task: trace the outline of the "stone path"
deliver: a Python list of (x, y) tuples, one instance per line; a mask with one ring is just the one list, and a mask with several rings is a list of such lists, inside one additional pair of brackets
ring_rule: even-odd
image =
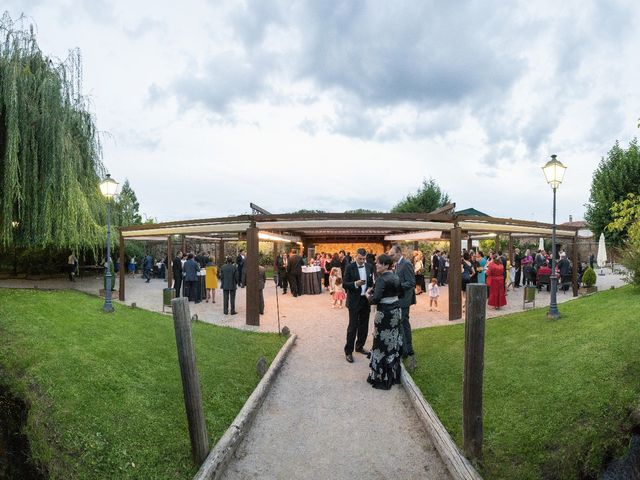
[[(366, 381), (368, 362), (364, 356), (355, 353), (355, 364), (349, 364), (344, 360), (343, 347), (348, 317), (347, 310), (331, 309), (328, 294), (294, 298), (289, 295), (279, 295), (280, 321), (298, 335), (298, 339), (246, 439), (240, 446), (224, 477), (228, 479), (356, 479), (360, 478), (447, 479), (449, 475), (401, 387), (396, 385), (390, 392), (372, 389)], [(244, 290), (238, 290), (237, 316), (223, 316), (219, 290), (216, 304), (205, 303), (191, 304), (191, 313), (197, 313), (200, 319), (211, 323), (252, 330), (277, 331), (275, 288), (270, 282), (265, 291), (266, 314), (261, 316), (261, 327), (246, 326), (244, 316)], [(161, 311), (163, 281), (153, 280), (149, 285), (138, 278), (127, 281), (127, 303), (136, 302), (139, 307)], [(0, 287), (75, 288), (95, 294), (102, 280), (90, 278), (73, 283), (61, 279), (40, 281), (18, 280), (0, 280)], [(418, 297), (418, 304), (411, 309), (413, 328), (448, 324), (446, 308), (447, 293), (444, 287), (440, 301), (442, 312), (428, 312), (428, 299), (425, 294)], [(521, 292), (509, 293), (507, 307), (499, 311), (487, 310), (490, 317), (522, 310)], [(622, 285), (620, 276), (610, 274), (597, 277), (600, 289)], [(537, 306), (548, 305), (549, 295), (543, 291), (538, 295)], [(558, 302), (570, 301), (572, 295), (559, 293)]]

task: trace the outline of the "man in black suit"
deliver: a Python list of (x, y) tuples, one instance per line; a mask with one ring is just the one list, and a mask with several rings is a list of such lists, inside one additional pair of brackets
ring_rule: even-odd
[(431, 278), (435, 278), (438, 279), (439, 263), (439, 250), (436, 249), (433, 254), (431, 258)]
[(182, 252), (178, 251), (175, 258), (173, 259), (172, 266), (172, 271), (174, 282), (173, 287), (175, 291), (176, 297), (181, 297), (182, 275), (183, 270), (182, 267)]
[(339, 253), (340, 267), (342, 276), (343, 278), (345, 274), (346, 266), (350, 263), (347, 259), (346, 254), (344, 250), (340, 250)]
[(358, 248), (356, 256), (356, 261), (347, 265), (343, 279), (343, 287), (347, 292), (347, 298), (346, 305), (349, 311), (349, 322), (347, 331), (346, 342), (344, 349), (347, 362), (353, 363), (353, 352), (355, 343), (355, 351), (366, 355), (370, 355), (368, 351), (363, 348), (368, 334), (368, 325), (371, 308), (366, 295), (367, 290), (373, 286), (373, 271), (370, 265), (366, 263), (366, 250), (362, 248)]
[(189, 301), (197, 301), (197, 295), (196, 285), (198, 272), (200, 268), (199, 264), (195, 261), (193, 253), (189, 253), (187, 260), (184, 265), (183, 270), (185, 274), (185, 296), (187, 296)]
[(292, 250), (291, 254), (288, 260), (287, 269), (287, 275), (292, 295), (295, 297), (301, 295), (302, 263), (302, 258), (297, 254), (297, 250)]
[(277, 259), (276, 264), (278, 275), (278, 287), (283, 288), (283, 294), (287, 293), (288, 282), (287, 271), (288, 259), (286, 253), (282, 253)]
[(521, 262), (523, 257), (520, 252), (520, 248), (515, 248), (514, 264), (515, 270), (514, 288), (519, 288), (520, 286), (521, 275), (522, 271), (522, 267)]
[(221, 287), (223, 291), (223, 312), (225, 315), (229, 314), (229, 303), (231, 303), (231, 315), (235, 315), (237, 313), (235, 310), (235, 299), (237, 286), (239, 282), (238, 269), (233, 263), (233, 258), (229, 256), (226, 259), (226, 263), (220, 268), (220, 272), (219, 274), (221, 282)]
[(148, 253), (147, 253), (143, 261), (143, 275), (146, 280), (146, 283), (149, 283), (150, 281), (151, 272), (153, 267), (153, 257)]
[[(416, 283), (414, 269), (410, 261), (404, 258), (402, 251), (399, 245), (393, 245), (387, 254), (391, 256), (395, 263), (395, 273), (399, 278), (404, 294), (399, 300), (399, 304), (402, 314), (403, 358), (410, 357), (414, 357), (411, 328), (409, 321), (409, 314), (410, 306), (416, 304), (415, 287)], [(415, 367), (415, 358), (412, 358), (413, 369)]]
[(245, 259), (244, 250), (240, 250), (238, 255), (236, 259), (236, 263), (238, 271), (238, 284), (241, 288), (244, 286), (242, 282), (242, 274), (243, 272)]

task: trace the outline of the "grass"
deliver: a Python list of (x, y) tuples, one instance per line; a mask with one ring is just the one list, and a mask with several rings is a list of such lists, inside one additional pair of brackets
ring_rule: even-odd
[[(597, 478), (607, 459), (623, 454), (629, 439), (629, 413), (640, 404), (640, 293), (629, 287), (599, 293), (560, 305), (562, 317), (559, 321), (547, 321), (545, 308), (533, 310), (486, 321), (483, 406), (484, 410), (484, 459), (479, 471), (486, 479), (556, 479)], [(458, 445), (462, 448), (462, 385), (464, 338), (464, 325), (414, 330), (413, 345), (423, 367), (416, 370), (412, 376)]]
[[(153, 479), (190, 478), (197, 470), (190, 457), (190, 447), (172, 318), (155, 313), (116, 305), (116, 312), (110, 315), (102, 314), (102, 300), (77, 292), (52, 292), (0, 289), (0, 382), (26, 401), (30, 408), (26, 429), (34, 460), (46, 468), (51, 478), (128, 478)], [(256, 360), (263, 355), (271, 362), (284, 342), (283, 338), (273, 334), (252, 333), (195, 322), (193, 332), (209, 437), (212, 446), (229, 426), (259, 381), (255, 367)]]

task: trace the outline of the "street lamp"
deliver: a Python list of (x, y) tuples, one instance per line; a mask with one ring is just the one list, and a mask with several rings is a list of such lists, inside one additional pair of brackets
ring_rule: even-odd
[[(560, 314), (558, 309), (556, 292), (557, 288), (557, 277), (555, 268), (556, 250), (556, 191), (562, 182), (567, 167), (557, 160), (556, 155), (551, 155), (551, 160), (542, 167), (546, 180), (552, 188), (553, 192), (553, 216), (552, 239), (551, 276), (551, 283), (550, 288), (551, 292), (550, 305), (547, 317), (554, 320), (560, 318)], [(574, 264), (573, 268), (577, 268)]]
[(111, 273), (110, 242), (110, 209), (111, 199), (117, 194), (118, 184), (116, 181), (111, 178), (110, 174), (106, 174), (106, 178), (100, 183), (100, 189), (102, 194), (107, 200), (107, 246), (105, 270), (106, 270), (105, 293), (105, 301), (103, 310), (108, 313), (113, 312), (111, 293), (111, 282), (112, 278)]

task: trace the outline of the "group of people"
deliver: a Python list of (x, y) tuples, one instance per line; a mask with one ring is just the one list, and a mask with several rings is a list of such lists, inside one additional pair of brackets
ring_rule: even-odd
[[(235, 303), (237, 289), (246, 286), (246, 269), (244, 268), (246, 257), (244, 250), (240, 250), (235, 259), (231, 256), (226, 257), (224, 265), (218, 269), (211, 254), (207, 252), (201, 252), (197, 255), (192, 252), (188, 253), (178, 251), (172, 262), (172, 271), (174, 282), (173, 287), (176, 292), (176, 296), (185, 296), (191, 301), (198, 303), (202, 301), (202, 284), (204, 280), (205, 302), (216, 303), (215, 296), (216, 289), (221, 288), (223, 293), (223, 315), (237, 315)], [(263, 266), (259, 266), (258, 284), (260, 293), (259, 298), (259, 313), (264, 315), (264, 296), (263, 292), (266, 282), (266, 270)]]

